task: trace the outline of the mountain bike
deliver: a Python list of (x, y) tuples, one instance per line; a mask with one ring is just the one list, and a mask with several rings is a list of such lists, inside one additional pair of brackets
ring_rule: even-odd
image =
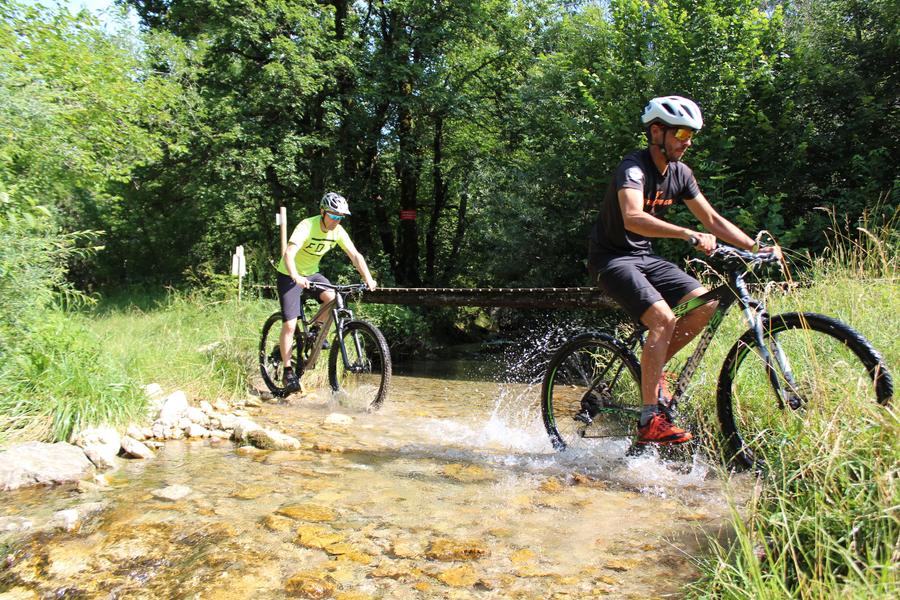
[[(305, 372), (314, 369), (332, 324), (335, 332), (328, 357), (328, 379), (332, 392), (348, 394), (354, 401), (363, 402), (369, 410), (379, 409), (387, 397), (392, 374), (391, 356), (384, 336), (376, 326), (364, 320), (357, 320), (346, 302), (348, 295), (364, 292), (366, 284), (334, 285), (316, 282), (310, 286), (309, 291), (334, 290), (336, 299), (320, 307), (318, 315), (325, 314), (326, 319), (320, 328), (311, 330), (311, 321), (303, 310), (298, 320), (291, 349), (292, 362), (299, 378)], [(279, 343), (284, 315), (279, 311), (269, 316), (263, 327), (259, 347), (259, 361), (262, 378), (268, 388), (275, 397), (282, 398), (288, 394), (282, 385), (283, 365)]]
[[(773, 436), (799, 433), (810, 410), (830, 416), (841, 409), (846, 398), (865, 399), (887, 406), (893, 395), (892, 378), (882, 357), (861, 334), (843, 322), (821, 314), (798, 312), (769, 315), (763, 302), (750, 296), (745, 276), (779, 260), (770, 253), (752, 253), (721, 244), (709, 255), (723, 262), (727, 272), (726, 282), (705, 294), (672, 308), (678, 318), (712, 301), (719, 303), (677, 379), (670, 403), (660, 406), (670, 419), (678, 420), (678, 406), (699, 364), (729, 309), (737, 302), (750, 328), (739, 337), (724, 359), (718, 379), (716, 395), (717, 412), (725, 457), (736, 467), (751, 467), (761, 464), (761, 445)], [(646, 329), (636, 322), (632, 333), (624, 341), (604, 331), (583, 333), (565, 342), (551, 358), (542, 383), (541, 407), (544, 425), (555, 450), (589, 447), (610, 439), (634, 439), (642, 406), (640, 364), (636, 354), (646, 340)]]

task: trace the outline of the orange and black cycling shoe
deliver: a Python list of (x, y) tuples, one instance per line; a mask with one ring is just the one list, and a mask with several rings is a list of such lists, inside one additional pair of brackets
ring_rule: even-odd
[(663, 445), (684, 443), (692, 439), (692, 434), (674, 425), (662, 414), (656, 414), (650, 419), (646, 425), (638, 427), (638, 436), (636, 443), (641, 444), (654, 443)]

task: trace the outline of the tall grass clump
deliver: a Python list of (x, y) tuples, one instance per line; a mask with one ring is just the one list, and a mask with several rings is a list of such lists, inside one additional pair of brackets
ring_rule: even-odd
[[(760, 445), (766, 465), (758, 477), (752, 499), (744, 506), (735, 499), (733, 515), (734, 539), (728, 546), (712, 541), (712, 555), (700, 565), (704, 575), (689, 591), (690, 598), (895, 598), (900, 588), (900, 417), (895, 404), (887, 406), (852, 398), (842, 399), (833, 412), (811, 411), (801, 432), (772, 431), (770, 439), (782, 439), (784, 443)], [(806, 259), (795, 287), (770, 294), (766, 301), (771, 312), (808, 311), (836, 316), (864, 334), (883, 355), (896, 383), (900, 361), (896, 308), (900, 303), (897, 215), (879, 227), (867, 223), (853, 232), (834, 226), (828, 253), (816, 259)], [(804, 257), (792, 257), (795, 265)]]
[(260, 333), (265, 318), (279, 308), (277, 301), (264, 300), (251, 296), (238, 300), (236, 290), (225, 285), (194, 286), (188, 291), (171, 289), (151, 291), (134, 288), (106, 298), (91, 313), (91, 327), (94, 334), (103, 339), (106, 352), (124, 367), (130, 376), (144, 384), (157, 383), (167, 390), (181, 389), (193, 397), (208, 399), (245, 397), (249, 388), (259, 387), (257, 353)]
[(0, 313), (0, 445), (19, 440), (40, 439), (49, 441), (67, 439), (74, 429), (88, 424), (125, 422), (141, 411), (144, 400), (138, 389), (101, 350), (99, 340), (92, 336), (83, 319), (68, 308), (89, 300), (65, 283), (65, 266), (70, 258), (80, 252), (79, 245), (90, 233), (60, 234), (54, 230), (47, 210), (34, 202), (0, 190), (0, 305), (3, 309)]

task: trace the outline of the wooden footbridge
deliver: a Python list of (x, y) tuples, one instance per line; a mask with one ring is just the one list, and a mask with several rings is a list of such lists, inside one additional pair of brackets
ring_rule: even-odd
[[(509, 288), (437, 288), (415, 287), (407, 288), (391, 287), (379, 288), (374, 291), (367, 291), (357, 298), (363, 303), (417, 306), (457, 306), (502, 307), (526, 309), (609, 309), (618, 307), (614, 301), (596, 288), (588, 287)], [(266, 295), (275, 296), (275, 287), (270, 285), (255, 285), (251, 287), (261, 290)]]
[(552, 309), (567, 308), (608, 309), (616, 306), (613, 300), (596, 288), (588, 287), (514, 288), (426, 288), (379, 288), (374, 291), (362, 293), (361, 302), (368, 303), (422, 306), (457, 306), (504, 307), (526, 309)]

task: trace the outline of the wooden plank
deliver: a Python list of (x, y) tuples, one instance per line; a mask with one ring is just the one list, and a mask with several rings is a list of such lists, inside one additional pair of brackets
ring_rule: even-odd
[[(584, 287), (566, 288), (560, 287), (548, 288), (379, 288), (373, 292), (365, 292), (360, 299), (364, 303), (421, 306), (459, 306), (502, 307), (526, 309), (573, 309), (577, 308), (600, 309), (617, 308), (615, 302), (596, 288)], [(256, 285), (252, 287), (261, 289), (268, 295), (274, 293), (274, 286)]]
[(579, 308), (606, 309), (616, 307), (614, 301), (595, 288), (586, 288), (380, 288), (372, 292), (367, 292), (362, 295), (361, 302), (368, 303), (422, 306), (460, 306), (503, 307), (529, 309)]

